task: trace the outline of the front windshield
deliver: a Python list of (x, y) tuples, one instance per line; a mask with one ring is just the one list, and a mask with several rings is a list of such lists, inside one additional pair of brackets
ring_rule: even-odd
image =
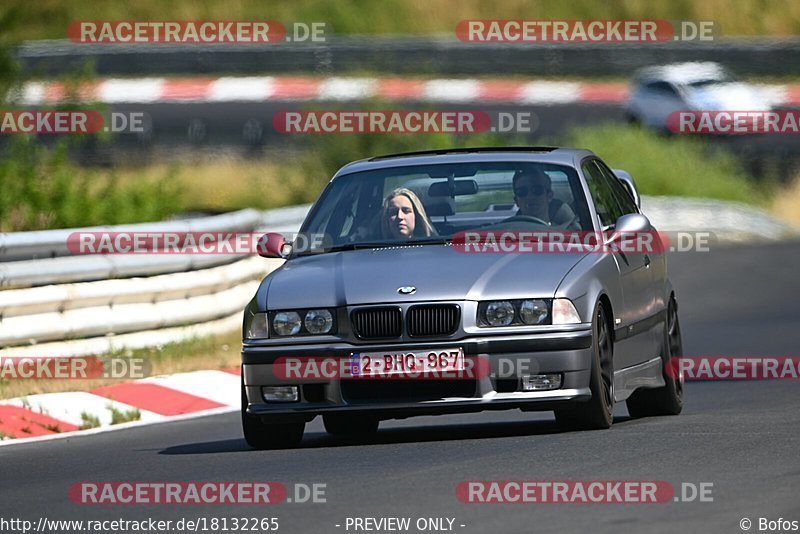
[[(526, 230), (592, 230), (591, 220), (576, 171), (568, 166), (540, 163), (507, 162), (448, 164), (394, 167), (339, 176), (326, 189), (303, 228), (304, 233), (324, 236), (324, 250), (432, 242), (437, 243), (445, 242), (459, 232), (478, 229)], [(313, 248), (307, 252), (323, 252)]]
[(728, 84), (737, 82), (738, 80), (732, 75), (725, 71), (723, 71), (711, 76), (700, 78), (688, 83), (689, 86), (693, 88), (701, 88), (711, 86)]

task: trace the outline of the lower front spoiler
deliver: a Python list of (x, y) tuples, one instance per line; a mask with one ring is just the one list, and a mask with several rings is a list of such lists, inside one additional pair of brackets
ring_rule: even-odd
[(588, 401), (591, 397), (591, 390), (587, 388), (563, 389), (539, 392), (490, 393), (480, 398), (458, 398), (400, 403), (384, 403), (337, 405), (325, 403), (303, 403), (302, 405), (279, 407), (275, 404), (249, 404), (246, 410), (247, 414), (255, 417), (260, 416), (263, 421), (275, 423), (298, 421), (311, 421), (318, 415), (333, 414), (368, 415), (382, 419), (400, 419), (419, 416), (470, 413), (493, 410), (504, 410), (519, 409), (525, 411), (550, 411), (568, 404)]
[[(591, 398), (590, 381), (593, 354), (591, 329), (582, 329), (571, 333), (537, 334), (485, 338), (472, 338), (451, 342), (422, 341), (413, 343), (356, 346), (344, 345), (310, 347), (282, 346), (268, 347), (244, 346), (242, 376), (247, 402), (246, 415), (261, 417), (264, 422), (311, 421), (316, 415), (333, 414), (363, 414), (382, 419), (390, 419), (429, 415), (454, 414), (496, 410), (550, 411), (570, 403), (587, 401)], [(331, 376), (307, 376), (287, 378), (279, 373), (280, 367), (276, 360), (281, 356), (299, 358), (314, 356), (344, 361), (354, 352), (391, 352), (447, 348), (462, 347), (465, 355), (479, 362), (475, 375), (468, 379), (436, 380), (382, 380), (337, 378), (335, 373)], [(562, 379), (560, 386), (551, 390), (526, 391), (522, 386), (521, 378), (539, 374), (560, 374)], [(270, 386), (298, 386), (298, 399), (290, 402), (266, 401), (262, 388)]]

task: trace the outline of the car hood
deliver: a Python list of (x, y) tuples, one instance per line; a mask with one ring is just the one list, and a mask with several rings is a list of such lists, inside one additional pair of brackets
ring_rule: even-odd
[[(270, 275), (268, 284), (262, 284), (262, 291), (267, 291), (266, 303), (268, 310), (314, 307), (330, 307), (376, 303), (448, 300), (483, 300), (489, 298), (552, 297), (563, 278), (587, 252), (538, 254), (466, 253), (458, 251), (448, 245), (409, 246), (337, 252), (294, 258)], [(404, 286), (412, 286), (417, 289), (412, 295), (402, 295), (397, 291)]]

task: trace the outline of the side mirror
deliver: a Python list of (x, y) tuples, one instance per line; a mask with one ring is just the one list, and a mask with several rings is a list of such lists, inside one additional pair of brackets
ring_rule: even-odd
[(608, 242), (616, 241), (624, 237), (628, 237), (652, 231), (652, 226), (648, 218), (641, 214), (626, 214), (618, 218), (615, 224), (612, 235), (609, 237)]
[(279, 233), (271, 232), (265, 234), (259, 238), (257, 248), (259, 256), (267, 258), (284, 258), (290, 254), (292, 246), (290, 243), (287, 243), (283, 235)]
[(631, 196), (635, 203), (637, 208), (641, 209), (641, 198), (634, 181), (631, 175), (626, 171), (619, 169), (613, 169), (613, 172), (618, 179), (620, 181)]

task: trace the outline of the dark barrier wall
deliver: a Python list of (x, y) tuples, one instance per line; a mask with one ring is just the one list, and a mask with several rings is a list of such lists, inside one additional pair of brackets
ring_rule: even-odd
[(652, 44), (536, 44), (528, 45), (463, 43), (454, 39), (411, 38), (329, 37), (326, 43), (282, 43), (271, 45), (117, 45), (79, 44), (68, 41), (41, 41), (25, 43), (18, 48), (18, 56), (25, 71), (33, 74), (53, 76), (75, 71), (89, 61), (98, 75), (140, 75), (284, 73), (326, 74), (368, 70), (373, 72), (460, 75), (491, 74), (540, 76), (545, 75), (595, 76), (600, 75), (626, 75), (636, 68), (662, 63), (688, 61), (719, 61), (741, 75), (800, 75), (800, 39), (774, 40), (721, 40), (710, 43), (675, 42)]

